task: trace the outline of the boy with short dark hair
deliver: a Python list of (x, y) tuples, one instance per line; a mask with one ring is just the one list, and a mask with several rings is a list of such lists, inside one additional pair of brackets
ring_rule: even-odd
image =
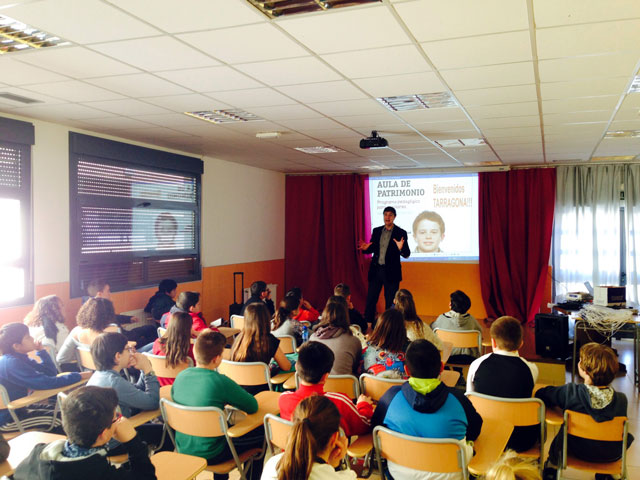
[(285, 392), (279, 397), (280, 416), (287, 420), (291, 420), (293, 412), (300, 401), (311, 395), (323, 395), (329, 398), (337, 407), (341, 416), (341, 426), (347, 436), (361, 435), (371, 430), (370, 420), (373, 414), (372, 400), (364, 395), (360, 395), (355, 406), (349, 397), (341, 393), (324, 391), (324, 385), (333, 366), (334, 360), (334, 355), (330, 348), (319, 342), (310, 341), (300, 346), (296, 368), (300, 385), (296, 392)]
[[(10, 323), (3, 325), (0, 329), (0, 382), (6, 389), (10, 400), (14, 400), (27, 396), (30, 390), (43, 390), (63, 387), (78, 382), (84, 378), (88, 378), (92, 374), (68, 373), (57, 375), (57, 370), (52, 360), (39, 342), (35, 342), (29, 333), (29, 328), (21, 323)], [(41, 405), (36, 408), (23, 408), (16, 411), (17, 416), (25, 427), (46, 429), (52, 424), (53, 406)], [(18, 426), (13, 420), (8, 410), (4, 409), (0, 413), (0, 432), (13, 432), (19, 430)], [(35, 349), (41, 363), (29, 358), (27, 354)], [(59, 428), (60, 422), (56, 419), (55, 425)]]
[(334, 295), (344, 297), (347, 302), (349, 315), (350, 324), (359, 326), (363, 334), (366, 334), (368, 327), (368, 325), (361, 313), (355, 308), (351, 300), (351, 291), (349, 285), (344, 283), (340, 283), (335, 286), (334, 291)]
[(164, 279), (159, 283), (158, 290), (149, 300), (144, 309), (145, 312), (150, 314), (156, 322), (160, 321), (163, 314), (168, 313), (175, 304), (174, 300), (177, 294), (177, 282), (171, 279)]
[[(627, 415), (627, 398), (623, 393), (615, 391), (611, 386), (619, 367), (617, 356), (610, 347), (593, 342), (582, 345), (578, 367), (579, 374), (585, 383), (569, 383), (558, 387), (550, 386), (538, 390), (535, 395), (543, 401), (547, 407), (557, 407), (590, 415), (597, 422), (605, 422), (617, 417)], [(569, 435), (567, 444), (570, 455), (589, 462), (610, 462), (620, 459), (622, 452), (621, 442), (589, 440)], [(550, 445), (548, 460), (545, 465), (543, 479), (556, 479), (556, 469), (562, 456), (562, 427)], [(596, 473), (596, 479), (608, 479), (613, 477)], [(626, 448), (630, 446), (634, 437), (629, 433)]]
[[(407, 349), (405, 359), (405, 368), (410, 376), (409, 380), (402, 385), (391, 387), (379, 401), (372, 419), (373, 426), (383, 425), (394, 431), (413, 436), (425, 438), (452, 438), (463, 442), (476, 439), (480, 434), (482, 419), (464, 394), (454, 388), (450, 388), (440, 381), (439, 376), (443, 367), (439, 351), (433, 344), (422, 338), (412, 342)], [(437, 478), (438, 480), (459, 479), (459, 473), (449, 474), (415, 471), (389, 461), (388, 466), (391, 474), (395, 479), (406, 478), (417, 480)], [(465, 443), (467, 460), (473, 455), (472, 447)]]
[(161, 321), (162, 327), (167, 328), (172, 315), (177, 312), (186, 312), (192, 317), (192, 336), (196, 337), (199, 332), (207, 328), (210, 328), (215, 331), (219, 331), (215, 328), (208, 327), (200, 309), (200, 293), (187, 291), (179, 294), (177, 298), (176, 303), (169, 311), (162, 316)]
[[(490, 330), (493, 353), (487, 354), (475, 360), (470, 366), (467, 377), (467, 392), (476, 392), (497, 397), (512, 398), (531, 398), (534, 386), (538, 376), (538, 367), (519, 356), (518, 349), (523, 345), (523, 333), (520, 321), (513, 317), (503, 316), (493, 322)], [(506, 447), (521, 452), (527, 450), (533, 446), (539, 438), (540, 427), (536, 425), (515, 428)]]
[[(222, 361), (222, 354), (227, 340), (221, 333), (206, 329), (199, 334), (194, 347), (194, 354), (196, 361), (196, 367), (188, 368), (179, 373), (172, 387), (172, 398), (174, 402), (189, 406), (214, 406), (224, 410), (226, 405), (230, 405), (249, 414), (255, 413), (259, 408), (256, 399), (230, 378), (215, 371)], [(224, 436), (216, 437), (196, 437), (176, 432), (175, 437), (177, 450), (182, 453), (206, 458), (209, 464), (217, 464), (233, 457)], [(241, 437), (233, 438), (234, 447), (238, 453), (254, 448), (260, 448), (264, 440), (264, 430), (259, 428)], [(262, 462), (258, 461), (252, 465), (252, 479), (259, 480), (262, 470)], [(227, 479), (228, 475), (213, 474), (216, 480)]]
[[(431, 328), (435, 331), (436, 329), (457, 330), (474, 330), (482, 332), (482, 328), (478, 322), (468, 311), (471, 305), (469, 297), (463, 291), (457, 290), (450, 294), (450, 311), (442, 314), (431, 324)], [(453, 348), (448, 363), (469, 364), (481, 355), (478, 348)]]
[(268, 309), (271, 316), (273, 316), (275, 312), (275, 307), (274, 302), (271, 298), (271, 292), (267, 285), (265, 281), (259, 280), (261, 281), (256, 281), (251, 284), (250, 289), (251, 296), (249, 298), (245, 303), (242, 310), (242, 315), (244, 315), (244, 312), (247, 306), (253, 303), (261, 303), (266, 305)]
[[(49, 443), (36, 445), (30, 454), (16, 469), (14, 480), (82, 480), (89, 478), (104, 480), (156, 480), (155, 469), (149, 458), (146, 446), (139, 438), (130, 422), (116, 413), (118, 399), (114, 389), (88, 386), (80, 388), (70, 393), (62, 406), (62, 422), (67, 438)], [(107, 459), (105, 446), (112, 437), (121, 442), (129, 458), (128, 467), (117, 468), (111, 465)]]

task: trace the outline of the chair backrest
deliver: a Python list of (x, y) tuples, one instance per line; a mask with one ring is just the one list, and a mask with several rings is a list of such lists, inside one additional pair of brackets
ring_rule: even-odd
[(277, 337), (280, 341), (279, 347), (283, 353), (288, 354), (295, 353), (297, 350), (297, 343), (294, 337), (290, 335), (282, 335)]
[(161, 386), (159, 390), (159, 394), (160, 398), (165, 398), (168, 400), (172, 400), (171, 393), (172, 385), (163, 385), (165, 386)]
[(474, 330), (460, 330), (438, 329), (433, 330), (439, 338), (444, 342), (450, 342), (454, 348), (477, 348), (482, 352), (482, 336), (481, 332)]
[(451, 387), (455, 387), (461, 374), (457, 371), (453, 370), (443, 370), (440, 375), (440, 379), (446, 386)]
[(187, 356), (187, 361), (184, 362), (175, 367), (170, 367), (166, 365), (166, 357), (152, 354), (150, 353), (144, 353), (151, 362), (152, 368), (158, 377), (171, 378), (175, 378), (182, 371), (193, 366), (193, 362), (191, 358)]
[(181, 405), (169, 400), (165, 398), (160, 398), (160, 405), (162, 416), (166, 425), (168, 425), (172, 430), (196, 437), (218, 437), (226, 434), (227, 429), (226, 418), (223, 411), (216, 407), (194, 407)]
[(353, 400), (357, 399), (359, 397), (360, 393), (358, 378), (352, 375), (329, 375), (325, 383), (324, 388), (325, 392), (334, 392), (343, 393)]
[(86, 345), (82, 345), (78, 345), (76, 350), (77, 354), (78, 363), (81, 369), (91, 370), (95, 371), (97, 369), (94, 362), (92, 355), (91, 356), (90, 346)]
[(242, 330), (244, 327), (244, 316), (236, 315), (231, 315), (230, 320), (230, 325), (232, 328), (236, 328)]
[(509, 422), (514, 426), (529, 426), (541, 424), (545, 425), (545, 406), (541, 399), (535, 398), (510, 398), (496, 397), (482, 394), (475, 392), (468, 392), (467, 395), (477, 412), (484, 418), (493, 418)]
[(370, 397), (376, 402), (378, 402), (388, 389), (396, 385), (402, 385), (406, 380), (394, 379), (378, 377), (370, 374), (365, 373), (360, 376), (360, 389), (361, 393)]
[(240, 385), (249, 386), (268, 384), (271, 391), (273, 389), (270, 379), (270, 372), (269, 368), (265, 363), (259, 362), (236, 362), (223, 359), (221, 363), (218, 367), (218, 372), (227, 376)]
[(394, 463), (414, 470), (430, 472), (449, 473), (461, 472), (464, 479), (468, 479), (468, 473), (466, 459), (462, 443), (454, 439), (433, 439), (414, 437), (390, 430), (385, 427), (379, 426), (373, 430), (373, 438), (380, 468), (383, 472), (381, 459), (385, 458)]
[(615, 417), (609, 421), (597, 423), (590, 415), (569, 410), (564, 411), (564, 419), (567, 429), (567, 433), (579, 437), (593, 440), (610, 441), (622, 441), (625, 431), (627, 421), (627, 417)]
[(451, 354), (453, 348), (453, 344), (452, 343), (447, 341), (443, 341), (443, 349), (441, 352), (441, 359), (442, 363), (446, 364)]
[(284, 450), (293, 426), (293, 422), (281, 418), (272, 414), (266, 414), (264, 418), (264, 424), (265, 436), (269, 450), (273, 455), (275, 452), (274, 446), (281, 450)]

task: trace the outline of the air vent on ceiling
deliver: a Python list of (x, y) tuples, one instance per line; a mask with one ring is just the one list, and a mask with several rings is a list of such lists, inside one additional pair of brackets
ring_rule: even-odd
[(275, 0), (269, 1), (251, 0), (247, 0), (248, 2), (270, 18), (314, 12), (359, 5), (371, 3), (380, 3), (382, 0)]
[(636, 93), (640, 92), (640, 74), (637, 74), (634, 78), (630, 87), (628, 91), (628, 93)]
[(0, 15), (0, 55), (8, 53), (21, 51), (29, 49), (36, 49), (56, 46), (69, 45), (70, 43), (58, 37), (37, 29), (4, 15)]
[(310, 154), (333, 153), (343, 152), (343, 150), (333, 146), (315, 146), (311, 147), (296, 147), (295, 150)]
[(265, 120), (254, 114), (238, 109), (228, 109), (226, 110), (200, 111), (188, 112), (184, 112), (186, 115), (215, 124), (256, 121), (260, 121)]
[(459, 148), (467, 146), (478, 146), (486, 144), (485, 140), (481, 138), (467, 138), (465, 139), (456, 139), (436, 140), (436, 143), (443, 148)]
[(619, 130), (617, 131), (609, 131), (605, 134), (605, 138), (640, 138), (640, 130)]
[(0, 92), (0, 98), (11, 101), (26, 104), (43, 103), (42, 101), (10, 93), (6, 92)]
[(405, 111), (423, 109), (442, 108), (455, 107), (459, 105), (449, 92), (438, 92), (436, 93), (430, 93), (376, 98), (380, 103), (388, 109), (392, 111)]

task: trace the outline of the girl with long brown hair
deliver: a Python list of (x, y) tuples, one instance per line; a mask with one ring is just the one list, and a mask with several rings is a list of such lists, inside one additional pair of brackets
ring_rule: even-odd
[(339, 430), (340, 422), (340, 414), (334, 403), (325, 396), (310, 396), (301, 401), (296, 408), (293, 415), (294, 426), (288, 440), (284, 452), (271, 458), (264, 466), (262, 480), (307, 480), (311, 478), (319, 480), (327, 479), (348, 480), (356, 479), (356, 473), (352, 470), (336, 471), (347, 450), (348, 440)]
[(364, 369), (369, 373), (388, 378), (403, 378), (407, 376), (404, 369), (405, 354), (408, 344), (407, 336), (402, 313), (394, 309), (388, 309), (378, 319), (374, 329), (368, 340), (368, 345), (363, 355), (364, 361)]
[(435, 345), (442, 352), (443, 346), (441, 340), (435, 335), (430, 326), (419, 317), (416, 312), (416, 308), (413, 297), (410, 291), (405, 289), (400, 289), (396, 294), (394, 300), (395, 308), (403, 314), (408, 340), (413, 341), (419, 339), (424, 339)]
[[(191, 343), (192, 333), (192, 317), (186, 312), (174, 312), (171, 317), (168, 328), (163, 336), (155, 340), (152, 349), (152, 353), (156, 355), (161, 355), (166, 357), (166, 366), (170, 368), (174, 368), (188, 361), (189, 357), (195, 362), (193, 354), (193, 344)], [(161, 386), (173, 384), (175, 379), (173, 378), (157, 377)]]
[(297, 345), (302, 345), (302, 325), (299, 321), (294, 319), (299, 309), (299, 302), (297, 298), (292, 296), (285, 296), (281, 302), (271, 322), (272, 334), (277, 337), (285, 335), (293, 336), (296, 340)]
[[(231, 350), (231, 360), (238, 362), (262, 362), (269, 365), (273, 358), (280, 370), (287, 371), (291, 369), (291, 363), (279, 346), (280, 341), (270, 332), (270, 322), (269, 313), (266, 306), (260, 303), (254, 303), (246, 306), (244, 313), (244, 327), (236, 339)], [(244, 386), (245, 390), (254, 395), (259, 392), (268, 389), (267, 384), (253, 387)]]
[(44, 345), (48, 345), (53, 347), (56, 354), (63, 344), (69, 333), (69, 331), (65, 324), (65, 320), (62, 308), (63, 307), (62, 300), (56, 295), (49, 295), (39, 299), (34, 305), (32, 311), (28, 313), (23, 322), (29, 327), (30, 333), (34, 340)]

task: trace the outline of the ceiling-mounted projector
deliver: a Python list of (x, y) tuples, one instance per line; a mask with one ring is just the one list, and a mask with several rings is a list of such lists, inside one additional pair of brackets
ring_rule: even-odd
[(378, 132), (374, 130), (371, 132), (371, 136), (360, 140), (360, 149), (376, 149), (388, 147), (388, 141), (384, 138), (378, 136)]

